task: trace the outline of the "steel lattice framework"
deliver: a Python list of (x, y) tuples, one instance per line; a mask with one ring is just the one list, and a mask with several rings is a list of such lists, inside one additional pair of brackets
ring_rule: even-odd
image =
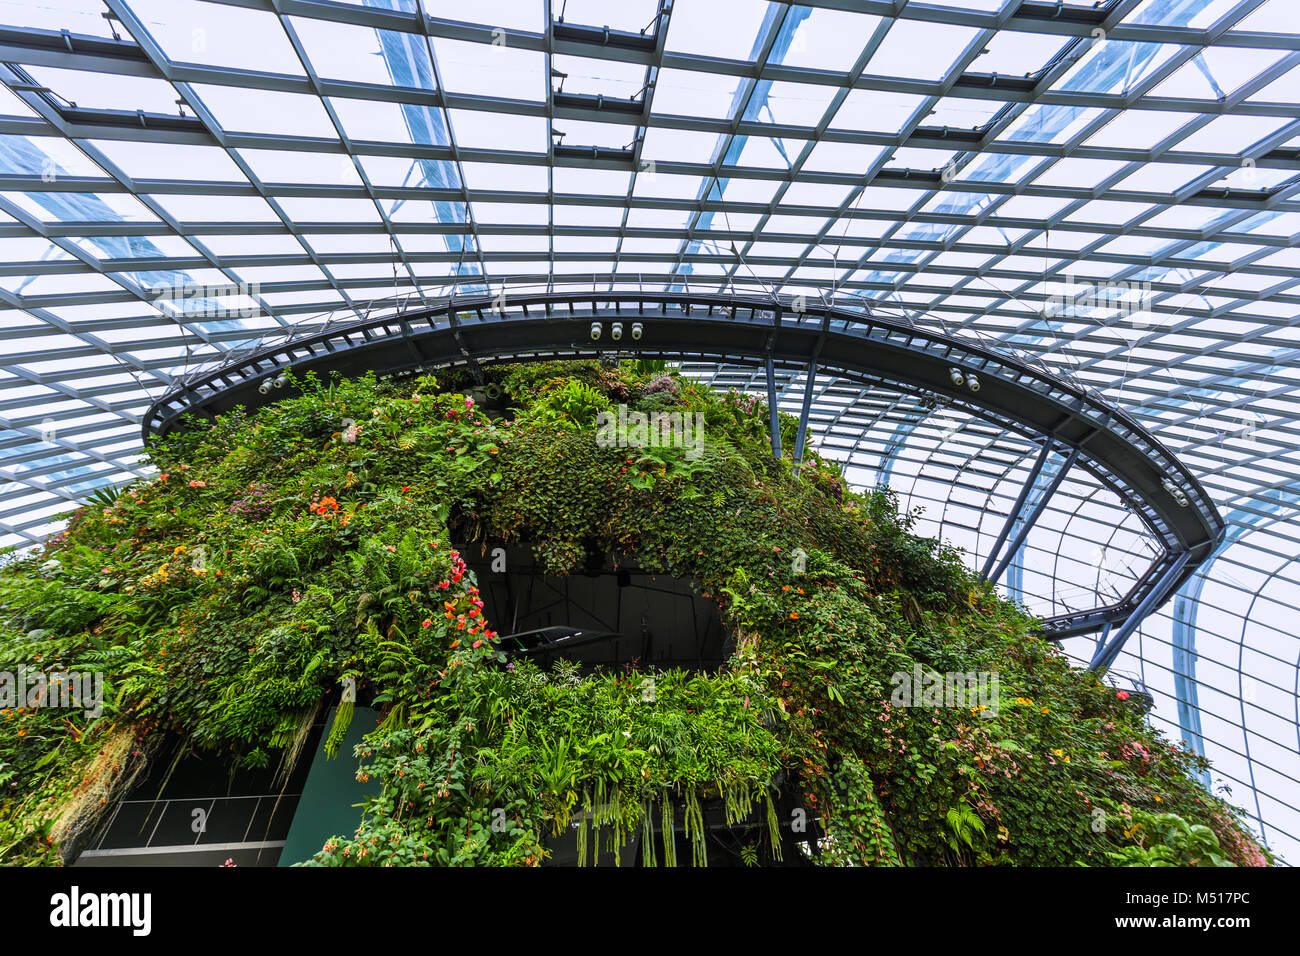
[[(1300, 329), (1300, 203), (1300, 37), (1293, 0), (934, 0), (827, 0), (798, 5), (752, 0), (485, 0), (471, 4), (426, 0), (0, 0), (0, 482), (0, 533), (8, 543), (36, 543), (89, 489), (144, 476), (138, 432), (149, 404), (197, 367), (223, 364), (228, 352), (471, 296), (619, 292), (797, 297), (1021, 351), (1122, 406), (1197, 476), (1229, 525), (1223, 543), (1116, 659), (1157, 696), (1155, 718), (1211, 757), (1277, 849), (1300, 848), (1300, 642), (1290, 621), (1300, 604)], [(1018, 546), (1003, 581), (1011, 594), (1050, 614), (1080, 579), (1102, 594), (1150, 552), (1107, 489), (1076, 482), (1060, 455), (1042, 458), (1016, 430), (908, 391), (784, 366), (771, 379), (786, 410), (808, 414), (812, 436), (863, 484), (884, 480), (927, 510), (925, 525), (979, 556), (1004, 525)], [(722, 361), (688, 369), (721, 385), (764, 391), (764, 371)]]

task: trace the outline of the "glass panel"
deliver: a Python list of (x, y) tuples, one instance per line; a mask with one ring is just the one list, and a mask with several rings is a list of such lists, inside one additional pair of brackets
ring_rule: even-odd
[(206, 65), (292, 75), (305, 75), (302, 63), (275, 15), (268, 12), (206, 3), (199, 0), (131, 0), (130, 8), (169, 59), (178, 62), (192, 62)]

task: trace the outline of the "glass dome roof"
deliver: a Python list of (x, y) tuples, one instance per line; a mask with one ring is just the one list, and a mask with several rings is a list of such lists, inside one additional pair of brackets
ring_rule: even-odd
[[(1153, 720), (1214, 760), (1216, 779), (1252, 815), (1271, 849), (1294, 860), (1300, 850), (1300, 638), (1300, 521), (1300, 25), (1293, 0), (929, 0), (836, 0), (804, 6), (755, 0), (351, 0), (0, 0), (0, 544), (35, 544), (90, 490), (143, 476), (140, 419), (177, 378), (250, 346), (403, 307), (507, 289), (780, 293), (888, 315), (1027, 355), (1124, 407), (1197, 474), (1230, 526), (1216, 553), (1128, 642), (1111, 673), (1154, 694)], [(863, 485), (886, 481), (922, 513), (921, 526), (965, 549), (977, 567), (1030, 472), (1025, 441), (995, 424), (902, 394), (822, 377), (815, 382), (811, 421), (817, 443)], [(1068, 479), (1032, 531), (1002, 583), (1037, 612), (1069, 604), (1072, 587), (1103, 592), (1146, 547), (1114, 500)], [(692, 374), (757, 392), (766, 385), (752, 368), (690, 365)], [(807, 377), (787, 371), (779, 381), (786, 410), (799, 412)], [(1064, 647), (1086, 664), (1095, 638), (1068, 638)]]

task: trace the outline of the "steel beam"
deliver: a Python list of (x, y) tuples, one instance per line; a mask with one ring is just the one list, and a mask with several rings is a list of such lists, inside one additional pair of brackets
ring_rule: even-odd
[(1129, 637), (1141, 624), (1150, 611), (1161, 603), (1179, 580), (1183, 570), (1190, 559), (1190, 553), (1184, 552), (1176, 557), (1173, 562), (1120, 627), (1115, 635), (1097, 649), (1088, 666), (1089, 671), (1110, 667)]
[(796, 436), (794, 455), (794, 465), (797, 472), (801, 466), (805, 448), (807, 428), (810, 414), (813, 393), (818, 366), (816, 357), (810, 359), (807, 371), (806, 383)]
[(1045, 441), (1043, 446), (1015, 502), (1009, 512), (1007, 518), (992, 547), (980, 574), (981, 578), (987, 579), (1002, 547), (1020, 515), (1029, 495), (1053, 448), (1053, 442)]
[(782, 452), (778, 402), (773, 358), (769, 352), (765, 360), (765, 364), (769, 414), (770, 441), (773, 455), (778, 461), (782, 456)]
[(1077, 457), (1079, 449), (1076, 445), (1071, 451), (1064, 464), (1049, 486), (1045, 489), (1040, 499), (1024, 522), (1023, 525), (988, 579), (995, 584), (1026, 540), (1030, 532), (1064, 479)]

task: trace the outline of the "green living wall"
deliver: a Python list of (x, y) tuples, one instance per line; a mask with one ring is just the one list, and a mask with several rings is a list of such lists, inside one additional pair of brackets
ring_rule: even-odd
[[(319, 709), (348, 689), (327, 742), (346, 739), (352, 692), (385, 716), (361, 747), (362, 775), (382, 782), (357, 831), (332, 838), (310, 862), (321, 865), (539, 864), (548, 856), (544, 841), (576, 821), (583, 858), (615, 856), (639, 835), (647, 863), (707, 863), (702, 807), (720, 801), (729, 820), (750, 820), (744, 863), (777, 862), (790, 794), (816, 835), (812, 863), (867, 865), (1262, 865), (1268, 862), (1232, 808), (1194, 782), (1205, 761), (1164, 740), (1127, 696), (1069, 665), (1027, 614), (969, 574), (952, 550), (916, 535), (888, 492), (852, 493), (835, 466), (812, 455), (800, 474), (769, 454), (766, 408), (749, 395), (716, 392), (652, 363), (542, 363), (488, 370), (507, 400), (489, 413), (465, 393), (469, 380), (297, 382), (291, 396), (253, 414), (237, 411), (152, 445), (157, 476), (87, 503), (39, 553), (11, 556), (0, 575), (0, 670), (104, 673), (103, 712), (12, 704), (0, 716), (0, 863), (58, 863), (130, 783), (164, 734), (249, 766), (292, 765)], [(467, 552), (488, 542), (527, 542), (552, 574), (580, 568), (594, 549), (652, 571), (692, 577), (718, 605), (735, 651), (718, 673), (546, 670), (502, 653), (456, 541)], [(622, 406), (701, 417), (701, 447), (618, 447), (597, 418)], [(947, 674), (997, 675), (994, 697), (940, 699), (922, 691)], [(690, 858), (662, 834), (685, 819)], [(919, 680), (912, 700), (899, 699), (901, 674)]]

